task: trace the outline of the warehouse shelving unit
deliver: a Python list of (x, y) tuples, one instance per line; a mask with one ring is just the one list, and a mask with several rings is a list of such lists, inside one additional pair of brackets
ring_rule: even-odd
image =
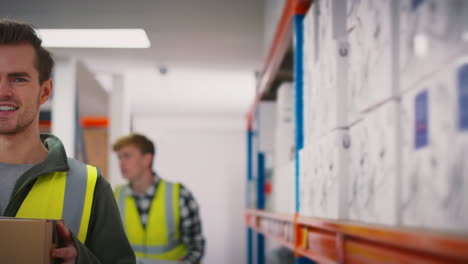
[[(246, 221), (248, 226), (258, 232), (281, 243), (292, 250), (299, 256), (303, 256), (321, 263), (423, 263), (431, 264), (452, 263), (467, 263), (468, 257), (468, 239), (464, 237), (451, 236), (441, 233), (424, 231), (405, 228), (392, 228), (385, 226), (370, 225), (346, 221), (335, 221), (323, 219), (291, 216), (265, 212), (261, 210), (246, 210)], [(285, 233), (278, 234), (278, 226), (282, 227), (294, 225), (294, 238), (291, 242)]]
[[(302, 102), (303, 98), (303, 18), (312, 4), (311, 0), (287, 0), (262, 71), (257, 81), (257, 95), (247, 115), (247, 167), (248, 182), (256, 181), (257, 186), (255, 195), (256, 202), (254, 210), (251, 205), (246, 211), (248, 254), (247, 264), (264, 264), (264, 238), (271, 239), (294, 251), (298, 263), (357, 263), (361, 264), (374, 263), (426, 263), (430, 264), (453, 263), (468, 263), (468, 237), (419, 229), (366, 224), (349, 221), (340, 221), (299, 216), (298, 173), (300, 160), (298, 153), (303, 146)], [(253, 128), (258, 104), (262, 101), (275, 100), (277, 86), (284, 80), (295, 81), (296, 149), (296, 214), (286, 215), (265, 211), (264, 176), (264, 158), (261, 153), (255, 153), (253, 140), (255, 133)]]

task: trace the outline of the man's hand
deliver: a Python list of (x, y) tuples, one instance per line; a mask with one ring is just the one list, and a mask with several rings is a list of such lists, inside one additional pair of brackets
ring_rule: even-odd
[(77, 254), (77, 250), (74, 244), (73, 243), (70, 232), (65, 226), (63, 223), (58, 223), (57, 226), (58, 232), (64, 243), (64, 247), (60, 248), (53, 249), (51, 252), (51, 256), (55, 258), (60, 258), (64, 260), (62, 264), (76, 264)]

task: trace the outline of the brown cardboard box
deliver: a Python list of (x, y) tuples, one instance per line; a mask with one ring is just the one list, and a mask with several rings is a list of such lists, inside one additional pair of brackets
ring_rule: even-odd
[(56, 223), (63, 221), (61, 220), (31, 219), (0, 217), (0, 263), (5, 264), (53, 264), (55, 260), (50, 257), (50, 251), (58, 246), (58, 236), (56, 227)]

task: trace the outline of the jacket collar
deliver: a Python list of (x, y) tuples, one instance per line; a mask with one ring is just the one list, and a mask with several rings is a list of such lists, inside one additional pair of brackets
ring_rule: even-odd
[(62, 143), (59, 138), (51, 134), (41, 134), (40, 136), (42, 142), (47, 149), (48, 153), (46, 159), (39, 164), (43, 164), (46, 168), (50, 169), (54, 169), (57, 171), (67, 171), (69, 170), (66, 151)]

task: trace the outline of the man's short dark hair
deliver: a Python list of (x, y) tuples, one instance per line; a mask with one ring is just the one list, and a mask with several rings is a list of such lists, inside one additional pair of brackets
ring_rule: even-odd
[(46, 49), (42, 47), (42, 40), (38, 36), (35, 31), (33, 25), (24, 22), (18, 21), (11, 19), (0, 19), (0, 45), (16, 45), (27, 44), (32, 45), (35, 51), (36, 58), (35, 59), (35, 66), (39, 73), (39, 81), (41, 85), (45, 81), (50, 79), (53, 66), (54, 66), (54, 62), (50, 53)]
[(113, 150), (115, 151), (119, 151), (120, 149), (129, 145), (132, 145), (139, 149), (143, 154), (149, 153), (153, 155), (155, 154), (155, 150), (154, 143), (149, 139), (143, 135), (134, 133), (122, 137), (116, 140), (116, 141), (113, 145)]
[[(155, 146), (153, 142), (148, 138), (143, 135), (135, 133), (134, 133), (129, 134), (129, 135), (118, 138), (115, 142), (112, 147), (115, 152), (117, 152), (124, 147), (131, 145), (132, 145), (141, 151), (142, 154), (152, 154), (154, 160), (155, 148)], [(151, 169), (153, 165), (153, 160), (150, 165)]]

